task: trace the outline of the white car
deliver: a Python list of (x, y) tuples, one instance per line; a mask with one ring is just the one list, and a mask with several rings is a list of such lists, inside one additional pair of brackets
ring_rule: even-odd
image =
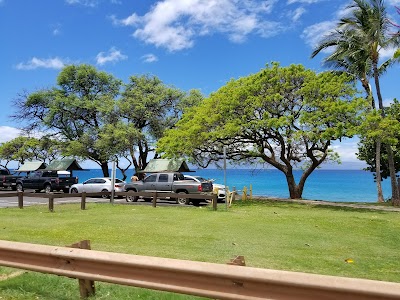
[[(219, 202), (224, 202), (225, 200), (225, 185), (218, 184), (213, 182), (213, 189), (217, 189), (218, 201)], [(208, 180), (200, 176), (198, 176), (184, 175), (185, 180), (190, 180), (198, 182), (208, 181), (212, 181), (213, 180)]]
[[(98, 178), (91, 178), (82, 183), (75, 184), (71, 186), (69, 192), (72, 193), (80, 193), (84, 192), (88, 193), (111, 192), (112, 188), (112, 178), (104, 177)], [(115, 179), (114, 192), (124, 192), (124, 188), (125, 182), (117, 178)], [(109, 198), (109, 195), (105, 194), (101, 198)]]

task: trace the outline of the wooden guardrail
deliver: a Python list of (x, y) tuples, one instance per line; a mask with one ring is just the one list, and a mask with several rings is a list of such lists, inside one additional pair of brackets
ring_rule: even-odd
[(189, 261), (164, 258), (132, 255), (63, 247), (4, 241), (0, 241), (0, 265), (10, 267), (64, 276), (86, 280), (99, 281), (131, 286), (220, 299), (234, 299), (253, 300), (260, 299), (297, 300), (314, 299), (367, 300), (400, 299), (400, 284), (387, 282), (282, 271), (241, 266)]
[[(107, 195), (111, 196), (111, 192), (87, 193), (76, 193), (72, 194), (64, 193), (39, 193), (17, 192), (12, 192), (8, 193), (0, 193), (0, 198), (7, 197), (18, 197), (18, 207), (23, 209), (24, 197), (47, 198), (48, 200), (49, 211), (54, 212), (54, 199), (63, 198), (81, 198), (81, 208), (82, 210), (86, 209), (86, 197), (98, 197), (103, 195)], [(170, 197), (171, 198), (185, 198), (207, 200), (211, 200), (212, 204), (213, 210), (217, 210), (217, 194), (190, 194), (162, 192), (131, 192), (115, 192), (113, 196), (144, 196), (142, 197), (152, 198), (153, 207), (156, 207), (157, 199), (160, 198)]]

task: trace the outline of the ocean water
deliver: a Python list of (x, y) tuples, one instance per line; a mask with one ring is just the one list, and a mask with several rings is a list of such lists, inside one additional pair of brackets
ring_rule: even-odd
[[(373, 178), (373, 174), (369, 172), (361, 170), (316, 170), (308, 177), (303, 193), (303, 199), (348, 202), (377, 202), (376, 184)], [(230, 189), (243, 190), (244, 186), (249, 190), (252, 185), (253, 195), (260, 196), (267, 196), (284, 198), (288, 198), (289, 194), (285, 177), (280, 171), (268, 169), (226, 169), (226, 183)], [(214, 179), (216, 183), (224, 184), (224, 170), (216, 169), (200, 169), (190, 173), (190, 175), (198, 175), (210, 179)], [(101, 169), (91, 169), (86, 171), (74, 171), (73, 175), (78, 177), (80, 183), (92, 177), (103, 177)], [(388, 179), (383, 181), (382, 186), (385, 199), (390, 198), (391, 195), (390, 182)], [(298, 179), (301, 175), (301, 171), (296, 171), (294, 176)], [(121, 171), (117, 170), (116, 177), (122, 179)], [(128, 177), (127, 182), (134, 171), (130, 170), (127, 173)]]

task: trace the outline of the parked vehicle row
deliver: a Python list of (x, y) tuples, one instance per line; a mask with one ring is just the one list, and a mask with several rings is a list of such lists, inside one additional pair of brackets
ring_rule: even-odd
[[(225, 185), (215, 184), (211, 181), (199, 176), (184, 175), (178, 172), (167, 172), (153, 173), (141, 180), (127, 183), (121, 179), (115, 178), (114, 188), (112, 188), (112, 178), (106, 177), (102, 177), (90, 178), (82, 183), (78, 183), (78, 178), (70, 176), (69, 171), (54, 171), (40, 170), (29, 172), (27, 176), (13, 175), (6, 169), (0, 169), (0, 187), (21, 191), (28, 189), (33, 189), (38, 192), (43, 190), (47, 193), (55, 191), (61, 191), (68, 192), (72, 194), (85, 192), (90, 193), (110, 192), (114, 189), (115, 193), (124, 192), (163, 192), (167, 194), (164, 199), (171, 200), (179, 204), (190, 204), (197, 205), (203, 200), (188, 197), (169, 197), (167, 193), (188, 194), (199, 195), (213, 192), (217, 192), (219, 202), (225, 201)], [(127, 195), (126, 201), (138, 202), (139, 196), (133, 195)], [(109, 197), (109, 194), (103, 194), (103, 198)], [(149, 202), (152, 198), (144, 199)]]

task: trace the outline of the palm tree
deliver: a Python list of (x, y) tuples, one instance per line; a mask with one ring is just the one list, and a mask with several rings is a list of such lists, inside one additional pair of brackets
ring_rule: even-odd
[[(353, 0), (353, 4), (347, 7), (351, 12), (349, 16), (341, 19), (338, 24), (336, 31), (328, 35), (317, 47), (312, 54), (312, 57), (316, 56), (320, 51), (329, 47), (335, 47), (335, 51), (324, 60), (330, 62), (342, 67), (360, 81), (366, 91), (368, 96), (371, 100), (371, 107), (375, 110), (375, 105), (369, 85), (368, 78), (373, 77), (375, 85), (378, 101), (378, 107), (382, 116), (385, 116), (379, 78), (382, 72), (386, 70), (394, 60), (389, 60), (379, 66), (380, 50), (400, 45), (399, 33), (391, 34), (390, 29), (394, 24), (388, 19), (383, 0)], [(394, 164), (394, 158), (392, 147), (387, 143), (388, 156), (392, 190), (392, 196), (393, 204), (399, 204), (400, 199), (396, 179)], [(376, 142), (376, 165), (378, 192), (378, 201), (383, 201), (383, 195), (380, 195), (381, 191), (380, 184), (380, 146), (381, 142), (379, 137)]]

